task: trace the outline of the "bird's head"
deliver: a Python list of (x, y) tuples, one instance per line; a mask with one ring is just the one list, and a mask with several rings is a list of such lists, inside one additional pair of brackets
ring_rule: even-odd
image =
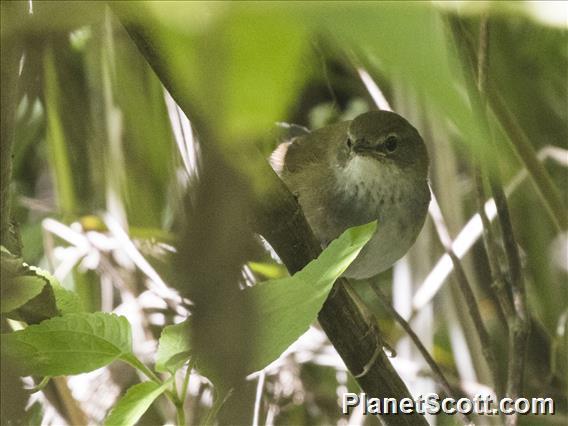
[(425, 144), (417, 131), (407, 120), (395, 113), (387, 111), (371, 111), (358, 116), (350, 123), (344, 143), (352, 156), (365, 156), (380, 162), (398, 166), (406, 171), (415, 173), (419, 176), (426, 178), (428, 171), (429, 161)]

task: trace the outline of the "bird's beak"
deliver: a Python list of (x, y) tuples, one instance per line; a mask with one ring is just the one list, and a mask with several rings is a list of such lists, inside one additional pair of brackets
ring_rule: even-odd
[(370, 144), (365, 141), (356, 141), (353, 147), (353, 151), (358, 154), (369, 156), (378, 157), (385, 157), (386, 153), (381, 149), (383, 147)]

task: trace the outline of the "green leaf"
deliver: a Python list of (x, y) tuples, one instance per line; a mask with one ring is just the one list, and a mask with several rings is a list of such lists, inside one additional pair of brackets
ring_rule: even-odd
[(0, 312), (5, 313), (10, 312), (20, 307), (33, 298), (40, 294), (46, 283), (43, 279), (37, 277), (28, 275), (13, 277), (6, 277), (2, 273), (2, 284), (0, 294)]
[(62, 315), (73, 313), (79, 313), (84, 312), (82, 301), (78, 295), (74, 292), (63, 287), (61, 284), (57, 283), (56, 285), (52, 285), (52, 287), (54, 294), (57, 308)]
[(37, 276), (42, 278), (48, 282), (52, 289), (55, 299), (55, 301), (58, 311), (63, 315), (71, 313), (76, 313), (85, 312), (80, 297), (75, 293), (63, 287), (55, 277), (45, 270), (32, 266), (28, 269), (34, 272)]
[(164, 328), (160, 336), (156, 358), (156, 364), (155, 369), (159, 372), (174, 372), (183, 365), (190, 355), (190, 326), (189, 319), (177, 324), (171, 325)]
[[(279, 120), (294, 101), (297, 91), (309, 73), (302, 59), (308, 40), (304, 26), (300, 25), (294, 10), (281, 4), (239, 3), (211, 3), (157, 4), (150, 3), (143, 8), (129, 4), (117, 6), (123, 11), (123, 18), (130, 19), (137, 17), (153, 28), (158, 47), (172, 72), (185, 70), (183, 81), (178, 82), (186, 87), (185, 93), (192, 95), (191, 103), (204, 113), (211, 122), (216, 123), (223, 138), (234, 143), (236, 154), (239, 146), (271, 127), (274, 122)], [(187, 22), (196, 22), (188, 26)]]
[(23, 262), (22, 258), (11, 253), (7, 248), (0, 244), (0, 252), (1, 272), (8, 274), (13, 275), (17, 274), (21, 267)]
[(2, 251), (1, 286), (1, 312), (10, 318), (27, 322), (29, 324), (36, 324), (59, 314), (56, 304), (55, 296), (52, 288), (44, 277), (38, 275), (27, 265), (23, 262), (21, 258), (14, 258), (8, 259), (6, 253)]
[(47, 320), (37, 325), (30, 326), (25, 329), (11, 333), (2, 335), (1, 347), (2, 355), (11, 360), (17, 365), (22, 375), (57, 376), (84, 373), (106, 365), (123, 355), (131, 354), (131, 330), (130, 325), (125, 317), (104, 313), (83, 313), (79, 314), (69, 314)]
[(306, 331), (315, 320), (335, 281), (348, 267), (375, 232), (377, 225), (375, 221), (368, 224), (348, 229), (337, 239), (332, 242), (319, 256), (300, 271), (291, 277), (261, 283), (245, 291), (255, 302), (258, 316), (261, 320), (256, 324), (254, 340), (257, 348), (256, 355), (251, 361), (250, 372), (260, 370), (276, 359), (289, 346)]
[(43, 279), (30, 275), (26, 269), (23, 259), (10, 253), (4, 246), (1, 246), (0, 269), (0, 313), (6, 313), (15, 310), (41, 293), (46, 283)]
[(247, 263), (249, 267), (253, 272), (270, 279), (275, 279), (282, 278), (287, 276), (287, 271), (284, 265), (272, 263), (254, 262), (251, 261)]
[[(219, 95), (223, 96), (226, 115), (222, 121), (226, 128), (226, 141), (241, 135), (250, 136), (263, 132), (284, 115), (287, 109), (292, 103), (301, 84), (308, 72), (301, 64), (301, 59), (307, 39), (304, 28), (293, 21), (294, 15), (288, 8), (255, 7), (241, 6), (232, 9), (228, 20), (222, 23), (222, 45), (231, 56), (231, 61), (226, 61), (224, 50), (211, 51), (219, 65), (224, 64), (223, 72), (213, 76), (219, 78), (218, 82), (224, 91)], [(264, 96), (271, 93), (279, 96)], [(213, 104), (209, 107), (215, 108)]]
[(156, 398), (157, 398), (166, 390), (170, 383), (170, 380), (161, 385), (151, 381), (137, 384), (129, 388), (125, 395), (121, 398), (112, 410), (104, 423), (105, 426), (127, 426), (134, 425), (147, 410)]
[(116, 2), (111, 6), (125, 22), (134, 21), (147, 29), (152, 39), (152, 48), (159, 53), (159, 61), (165, 66), (160, 68), (169, 76), (164, 83), (180, 106), (187, 111), (195, 111), (209, 126), (210, 135), (224, 145), (221, 151), (236, 166), (243, 165), (242, 172), (250, 175), (254, 186), (263, 181), (255, 176), (256, 168), (249, 163), (256, 157), (250, 155), (249, 149), (255, 149), (253, 143), (287, 113), (294, 105), (296, 95), (311, 71), (303, 57), (309, 42), (305, 26), (301, 25), (294, 10), (279, 3), (191, 2), (181, 4)]
[[(253, 355), (247, 366), (248, 373), (261, 370), (277, 358), (304, 333), (315, 320), (336, 279), (340, 277), (357, 256), (363, 247), (371, 238), (377, 228), (377, 221), (348, 229), (322, 252), (318, 258), (312, 261), (303, 269), (290, 277), (263, 282), (243, 291), (244, 297), (249, 299), (245, 304), (256, 308), (254, 314), (248, 317), (250, 323), (247, 328), (252, 334), (246, 341), (254, 341)], [(220, 366), (213, 363), (214, 355), (207, 352), (208, 348), (194, 347), (197, 368), (217, 385), (222, 386), (223, 372), (219, 370)], [(181, 330), (177, 330), (179, 334), (181, 339)]]
[[(259, 319), (255, 324), (254, 333), (249, 339), (254, 342), (253, 355), (249, 361), (247, 372), (259, 371), (276, 359), (295, 341), (304, 333), (315, 320), (334, 283), (344, 272), (376, 231), (377, 221), (348, 229), (322, 252), (319, 257), (291, 277), (263, 282), (243, 291), (245, 298), (249, 298), (249, 305), (256, 306), (255, 317)], [(224, 373), (213, 363), (214, 355), (207, 352), (208, 348), (194, 347), (197, 368), (218, 386), (223, 386)]]
[(57, 279), (43, 269), (28, 265), (19, 257), (14, 256), (2, 246), (1, 262), (0, 312), (7, 313), (8, 317), (25, 321), (29, 324), (34, 324), (61, 314), (83, 312), (81, 301), (77, 295), (61, 286)]
[(54, 292), (51, 286), (45, 284), (40, 293), (31, 299), (14, 311), (7, 313), (7, 317), (28, 323), (29, 324), (38, 324), (41, 322), (59, 315), (60, 313), (57, 308)]

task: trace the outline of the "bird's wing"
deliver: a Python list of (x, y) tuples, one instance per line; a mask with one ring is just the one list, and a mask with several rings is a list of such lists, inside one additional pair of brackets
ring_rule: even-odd
[(309, 129), (303, 126), (297, 124), (284, 122), (277, 122), (276, 125), (279, 134), (282, 141), (289, 141), (294, 138), (306, 135), (312, 133)]
[(273, 153), (270, 160), (275, 170), (279, 173), (294, 173), (317, 161), (321, 162), (323, 157), (327, 156), (330, 146), (334, 141), (333, 139), (337, 137), (338, 132), (346, 131), (348, 126), (348, 122), (343, 122), (317, 130), (311, 133), (301, 136), (292, 139), (279, 145)]

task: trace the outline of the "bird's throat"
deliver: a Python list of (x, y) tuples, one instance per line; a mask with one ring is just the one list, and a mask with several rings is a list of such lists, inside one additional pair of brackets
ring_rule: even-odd
[(379, 219), (385, 223), (389, 218), (403, 216), (413, 207), (420, 183), (415, 181), (415, 176), (406, 172), (391, 161), (382, 161), (366, 156), (357, 155), (350, 159), (343, 168), (338, 168), (336, 172), (336, 179), (339, 197), (338, 202), (357, 212), (354, 219), (358, 221)]

